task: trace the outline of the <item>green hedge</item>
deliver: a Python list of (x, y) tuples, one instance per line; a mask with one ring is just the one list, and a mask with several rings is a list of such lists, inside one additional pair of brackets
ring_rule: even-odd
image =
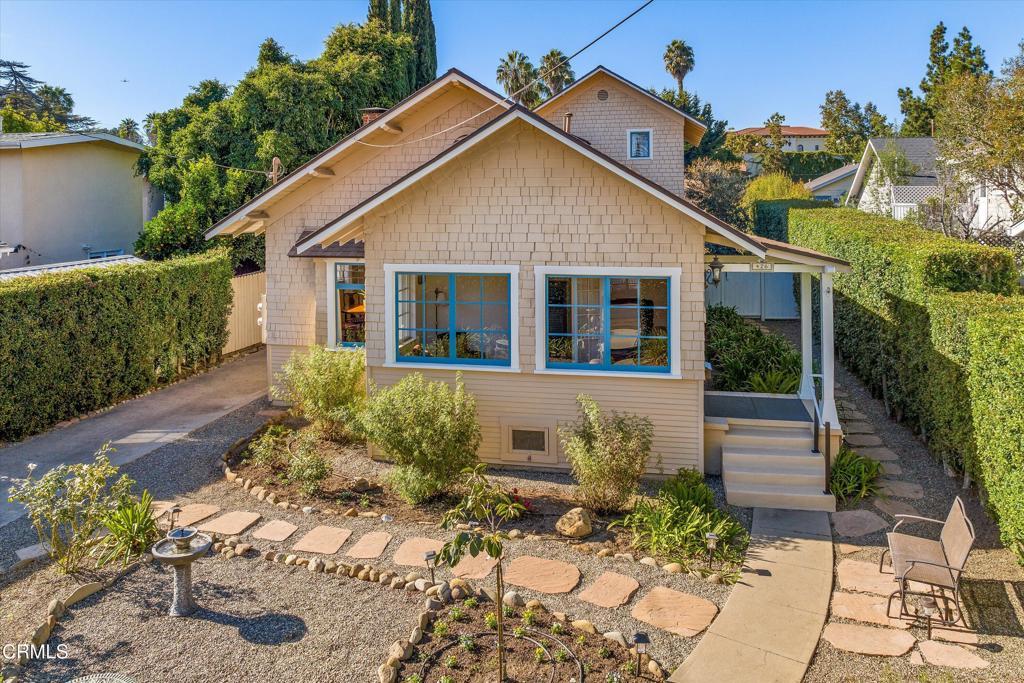
[(1003, 542), (1017, 554), (1019, 560), (1024, 562), (1024, 323), (1024, 317), (1018, 312), (1000, 312), (975, 317), (969, 322), (968, 331), (971, 360), (968, 385), (973, 405), (973, 428), (979, 454), (979, 471), (986, 488), (989, 506), (997, 512)]
[(996, 387), (1012, 382), (1012, 375), (991, 379), (989, 372), (1010, 372), (1020, 358), (1010, 358), (1009, 343), (1000, 360), (996, 345), (984, 346), (985, 355), (977, 355), (973, 331), (993, 316), (1014, 322), (1018, 329), (1024, 329), (1024, 297), (1015, 296), (1017, 273), (1011, 252), (952, 239), (905, 222), (847, 209), (813, 210), (798, 209), (787, 212), (791, 241), (850, 261), (853, 272), (834, 276), (836, 345), (846, 364), (885, 400), (892, 414), (918, 428), (934, 454), (957, 469), (969, 472), (990, 499), (992, 509), (1000, 519), (1019, 517), (1024, 506), (1024, 488), (1019, 488), (1015, 498), (995, 495), (1006, 459), (1006, 448), (1015, 448), (1018, 461), (1024, 454), (1018, 439), (1017, 446), (1004, 445), (996, 457), (986, 436), (1004, 427), (978, 423), (1009, 408), (988, 403), (999, 398), (974, 392), (975, 375), (989, 377)]
[(15, 440), (46, 429), (60, 421), (115, 403), (203, 368), (218, 359), (227, 337), (227, 317), (232, 303), (231, 262), (223, 250), (167, 261), (78, 270), (0, 281), (0, 378), (0, 440)]
[(760, 201), (754, 202), (753, 213), (754, 224), (753, 229), (754, 234), (779, 241), (788, 241), (788, 219), (790, 210), (796, 208), (806, 208), (815, 209), (834, 208), (831, 202), (820, 200), (794, 199), (792, 200), (780, 200)]

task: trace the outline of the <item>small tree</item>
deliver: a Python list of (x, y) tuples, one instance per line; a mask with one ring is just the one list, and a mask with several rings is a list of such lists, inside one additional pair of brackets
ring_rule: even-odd
[(468, 491), (459, 504), (444, 515), (442, 526), (448, 530), (461, 522), (476, 521), (481, 525), (468, 531), (460, 531), (455, 538), (444, 545), (440, 554), (441, 561), (453, 569), (466, 554), (475, 557), (484, 552), (497, 562), (495, 570), (498, 668), (498, 681), (505, 681), (504, 624), (503, 607), (504, 589), (503, 566), (503, 535), (501, 528), (505, 523), (520, 516), (526, 509), (498, 484), (491, 483), (485, 476), (486, 466), (481, 463), (472, 468), (466, 468), (463, 472), (466, 476), (465, 485)]
[(686, 198), (693, 202), (716, 217), (734, 226), (742, 228), (746, 225), (748, 217), (740, 203), (748, 183), (748, 177), (741, 164), (734, 162), (725, 162), (707, 158), (698, 158), (687, 166)]
[(810, 193), (804, 185), (793, 180), (785, 173), (779, 172), (760, 175), (751, 181), (746, 187), (740, 204), (749, 214), (752, 221), (753, 219), (754, 205), (759, 201), (789, 199), (811, 199)]
[(29, 477), (14, 480), (8, 501), (24, 504), (41, 543), (46, 545), (59, 570), (69, 574), (76, 571), (92, 543), (95, 532), (101, 528), (105, 519), (128, 499), (130, 489), (134, 482), (125, 475), (108, 485), (108, 480), (117, 475), (118, 468), (109, 462), (110, 445), (106, 444), (96, 453), (93, 463), (66, 464), (53, 468), (38, 479), (33, 478), (34, 464), (29, 464)]
[(593, 397), (582, 394), (577, 397), (581, 418), (576, 424), (559, 430), (563, 448), (578, 484), (579, 494), (586, 506), (600, 512), (620, 510), (638, 490), (639, 480), (646, 468), (653, 439), (653, 424), (647, 417), (616, 413), (604, 414)]

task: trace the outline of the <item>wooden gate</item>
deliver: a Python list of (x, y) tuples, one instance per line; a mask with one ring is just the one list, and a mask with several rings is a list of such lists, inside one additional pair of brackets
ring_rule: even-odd
[(227, 354), (262, 343), (262, 329), (259, 321), (261, 314), (259, 307), (266, 290), (266, 275), (264, 271), (232, 277), (233, 307), (228, 319), (228, 338), (222, 353)]

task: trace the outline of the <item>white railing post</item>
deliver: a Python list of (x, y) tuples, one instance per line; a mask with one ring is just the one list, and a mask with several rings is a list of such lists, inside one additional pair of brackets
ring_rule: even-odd
[(811, 282), (811, 274), (807, 272), (801, 272), (799, 276), (800, 280), (800, 310), (801, 332), (801, 353), (802, 361), (801, 380), (799, 394), (802, 399), (809, 400), (816, 400), (813, 378), (813, 337), (812, 332), (813, 320)]
[(839, 421), (836, 409), (834, 394), (835, 379), (834, 362), (834, 328), (832, 267), (826, 267), (820, 277), (821, 341), (822, 400), (821, 418), (823, 422), (830, 422), (833, 429), (839, 428)]

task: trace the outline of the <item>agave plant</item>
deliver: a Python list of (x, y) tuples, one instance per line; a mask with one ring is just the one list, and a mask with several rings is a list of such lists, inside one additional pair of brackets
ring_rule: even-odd
[(144, 490), (141, 497), (137, 500), (126, 498), (111, 512), (103, 519), (108, 533), (95, 549), (97, 556), (97, 565), (101, 567), (113, 561), (120, 560), (125, 567), (133, 558), (145, 552), (159, 538), (159, 531), (151, 510), (153, 500), (148, 490)]

